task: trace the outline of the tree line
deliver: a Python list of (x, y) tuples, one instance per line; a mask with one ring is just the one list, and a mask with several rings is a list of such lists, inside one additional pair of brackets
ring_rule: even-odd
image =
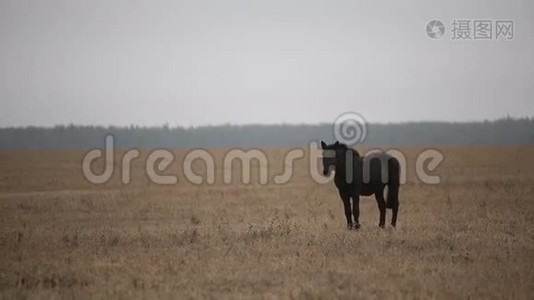
[[(62, 125), (51, 127), (12, 127), (0, 128), (0, 150), (74, 149), (103, 148), (105, 136), (111, 133), (115, 138), (115, 146), (119, 148), (215, 148), (238, 147), (246, 148), (253, 147), (289, 147), (304, 146), (313, 141), (335, 141), (334, 125), (324, 123), (313, 125), (293, 125), (289, 124), (271, 125), (227, 125), (192, 127), (171, 127), (167, 125), (150, 127), (132, 126), (127, 127)], [(493, 121), (455, 123), (445, 122), (415, 122), (384, 124), (368, 124), (366, 128), (366, 139), (360, 144), (372, 146), (431, 146), (454, 145), (507, 145), (534, 144), (534, 118), (505, 118)]]

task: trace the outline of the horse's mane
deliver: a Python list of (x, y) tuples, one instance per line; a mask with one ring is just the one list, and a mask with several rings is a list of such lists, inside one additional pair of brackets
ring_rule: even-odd
[(339, 143), (337, 147), (341, 148), (342, 149), (346, 152), (346, 151), (351, 150), (353, 152), (356, 157), (360, 157), (360, 155), (358, 151), (356, 149), (348, 147), (346, 144), (340, 143)]

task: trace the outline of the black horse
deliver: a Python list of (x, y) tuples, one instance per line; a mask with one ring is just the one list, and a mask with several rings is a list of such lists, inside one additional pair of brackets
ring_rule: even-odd
[[(330, 145), (321, 142), (323, 153), (323, 175), (328, 176), (333, 166), (335, 173), (334, 181), (344, 205), (344, 209), (347, 222), (349, 229), (357, 229), (360, 227), (359, 220), (359, 199), (360, 195), (365, 196), (375, 195), (380, 213), (379, 227), (384, 228), (385, 224), (386, 208), (392, 209), (392, 213), (391, 226), (396, 227), (397, 216), (399, 205), (400, 165), (397, 159), (390, 155), (382, 151), (372, 151), (362, 158), (357, 151), (337, 142)], [(388, 186), (387, 200), (384, 199), (384, 188)], [(352, 212), (350, 200), (352, 197)]]

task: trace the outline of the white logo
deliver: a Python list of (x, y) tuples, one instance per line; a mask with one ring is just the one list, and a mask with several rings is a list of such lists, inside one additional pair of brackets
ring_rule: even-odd
[(349, 145), (354, 145), (358, 143), (363, 141), (366, 137), (367, 132), (366, 123), (365, 119), (359, 114), (354, 112), (349, 112), (341, 115), (335, 120), (334, 127), (334, 135), (337, 140), (342, 143)]
[(440, 39), (444, 36), (445, 28), (443, 22), (439, 20), (430, 20), (426, 27), (426, 33), (429, 38), (434, 39)]

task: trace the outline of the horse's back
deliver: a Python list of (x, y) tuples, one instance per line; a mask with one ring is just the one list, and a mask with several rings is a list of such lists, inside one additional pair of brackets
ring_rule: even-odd
[(393, 156), (381, 150), (374, 150), (367, 153), (362, 159), (362, 164), (361, 168), (362, 172), (362, 180), (364, 185), (370, 185), (371, 187), (382, 187), (391, 183), (396, 183), (398, 179), (400, 171), (399, 161)]

